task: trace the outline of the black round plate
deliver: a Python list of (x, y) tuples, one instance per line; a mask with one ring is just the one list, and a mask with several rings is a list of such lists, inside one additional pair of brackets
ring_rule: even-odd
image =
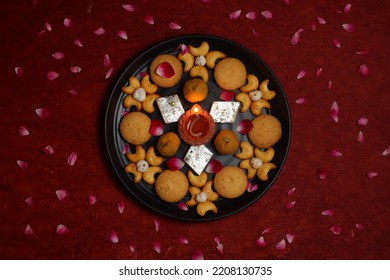
[[(105, 120), (105, 134), (106, 146), (112, 165), (124, 188), (134, 197), (146, 206), (164, 215), (177, 219), (191, 221), (208, 221), (222, 218), (236, 213), (249, 206), (260, 198), (274, 182), (281, 170), (287, 156), (291, 134), (291, 125), (289, 108), (285, 93), (279, 81), (267, 64), (254, 53), (248, 49), (230, 40), (208, 35), (188, 35), (190, 36), (177, 37), (158, 44), (150, 48), (134, 59), (122, 74), (114, 87), (107, 105)], [(260, 80), (269, 79), (269, 88), (276, 91), (276, 97), (270, 101), (272, 108), (263, 113), (271, 114), (279, 119), (282, 125), (282, 139), (274, 146), (275, 156), (272, 161), (277, 167), (269, 172), (269, 179), (265, 183), (255, 178), (251, 182), (258, 185), (258, 190), (246, 193), (238, 198), (229, 200), (221, 198), (214, 202), (218, 209), (217, 215), (211, 212), (202, 217), (197, 214), (195, 207), (191, 207), (186, 211), (179, 209), (178, 203), (167, 203), (158, 198), (154, 191), (154, 187), (142, 182), (134, 184), (132, 175), (124, 173), (124, 167), (129, 163), (123, 151), (126, 144), (119, 133), (119, 124), (124, 112), (123, 101), (125, 94), (121, 91), (121, 87), (128, 85), (128, 77), (133, 76), (140, 77), (141, 73), (148, 71), (148, 67), (152, 59), (162, 53), (178, 54), (179, 50), (177, 49), (180, 44), (199, 46), (202, 41), (208, 41), (211, 50), (218, 50), (230, 57), (235, 57), (241, 60), (245, 65), (248, 73), (256, 75)], [(208, 83), (209, 91), (207, 99), (199, 103), (203, 109), (209, 110), (212, 102), (219, 100), (220, 90), (213, 78), (212, 72), (210, 69), (210, 78)], [(157, 93), (163, 96), (178, 94), (186, 111), (192, 106), (181, 96), (181, 89), (184, 82), (189, 78), (188, 74), (183, 74), (182, 80), (177, 86), (166, 89), (159, 88)], [(224, 165), (238, 165), (239, 161), (232, 155), (226, 156), (219, 155), (211, 143), (205, 145), (213, 152), (213, 158), (217, 159)], [(239, 113), (234, 124), (216, 124), (216, 132), (224, 127), (235, 131), (241, 119), (253, 118), (253, 116), (248, 112), (243, 114)], [(183, 158), (190, 146), (182, 141), (177, 156)], [(164, 133), (170, 131), (177, 131), (177, 123), (164, 124)], [(151, 119), (163, 119), (156, 105), (155, 113), (149, 114)], [(145, 148), (156, 143), (158, 137), (153, 137), (144, 147)], [(248, 141), (246, 136), (237, 132), (240, 141)], [(188, 168), (187, 164), (182, 170), (184, 172)], [(213, 178), (213, 174), (209, 174), (209, 178)], [(183, 201), (189, 200), (187, 196)], [(130, 146), (131, 151), (135, 148)]]

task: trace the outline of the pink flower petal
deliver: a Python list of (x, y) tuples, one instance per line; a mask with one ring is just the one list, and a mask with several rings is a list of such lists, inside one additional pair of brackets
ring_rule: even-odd
[(319, 77), (322, 73), (323, 72), (323, 68), (319, 68), (316, 72), (316, 77)]
[(247, 187), (247, 192), (253, 192), (257, 190), (258, 189), (258, 185), (257, 184), (253, 184), (249, 181), (248, 180)]
[(69, 193), (65, 190), (56, 190), (56, 192), (55, 192), (57, 197), (59, 201), (64, 201), (69, 195)]
[(52, 54), (52, 57), (58, 60), (60, 60), (64, 58), (64, 54), (61, 52), (56, 52)]
[(275, 249), (281, 251), (279, 250), (284, 250), (286, 247), (286, 243), (285, 239), (280, 240), (275, 246)]
[(129, 39), (128, 38), (127, 32), (122, 30), (121, 30), (117, 32), (116, 35), (121, 38), (125, 40)]
[(343, 29), (348, 32), (350, 32), (350, 33), (355, 31), (355, 27), (353, 25), (346, 23), (344, 24), (342, 24)]
[(253, 125), (252, 121), (249, 119), (243, 119), (239, 124), (236, 129), (239, 133), (244, 135), (248, 134), (251, 129), (252, 129)]
[(154, 228), (156, 232), (158, 232), (160, 227), (160, 222), (156, 219), (153, 220), (154, 226)]
[(28, 206), (32, 206), (33, 202), (33, 198), (30, 196), (31, 197), (27, 197), (24, 201)]
[(360, 224), (355, 224), (355, 227), (360, 230), (364, 230), (365, 226), (364, 228), (364, 225)]
[(111, 77), (114, 70), (114, 68), (110, 67), (108, 71), (107, 71), (105, 75), (105, 79), (107, 79)]
[(188, 211), (188, 208), (184, 202), (180, 201), (178, 204), (178, 208), (181, 210), (186, 211)]
[(159, 136), (163, 134), (163, 121), (159, 119), (154, 119), (156, 120), (152, 120), (151, 125), (149, 131), (151, 135), (155, 136)]
[(342, 156), (342, 153), (340, 151), (333, 149), (332, 151), (331, 149), (330, 155), (334, 157), (338, 157)]
[(194, 250), (191, 255), (191, 259), (194, 260), (204, 260), (203, 252), (202, 251), (198, 249), (199, 250)]
[(352, 5), (350, 4), (346, 4), (343, 10), (344, 13), (346, 14), (350, 12), (351, 10)]
[(68, 155), (67, 160), (68, 164), (71, 166), (72, 166), (76, 163), (78, 156), (76, 152), (72, 152)]
[(130, 150), (130, 146), (126, 144), (123, 146), (122, 153), (123, 154), (125, 154), (129, 152)]
[(46, 22), (44, 25), (44, 28), (48, 31), (52, 31), (52, 27), (51, 24)]
[(269, 227), (267, 228), (266, 228), (263, 230), (262, 235), (267, 234), (265, 233), (270, 233), (272, 229), (273, 228)]
[(21, 126), (18, 128), (18, 132), (20, 136), (28, 136), (29, 134), (29, 132), (27, 128), (23, 126)]
[(371, 171), (369, 172), (367, 172), (367, 174), (368, 178), (372, 178), (377, 176), (378, 174), (378, 173)]
[(236, 93), (231, 91), (221, 90), (220, 95), (220, 99), (224, 101), (231, 101), (234, 97)]
[(179, 50), (180, 48), (181, 52), (180, 51), (181, 55), (185, 55), (188, 51), (189, 53), (189, 51), (188, 47), (184, 44), (180, 44), (175, 50)]
[(45, 108), (37, 108), (35, 111), (38, 116), (42, 119), (45, 119), (49, 117), (49, 111)]
[(295, 205), (296, 201), (289, 201), (291, 202), (287, 202), (285, 206), (287, 208), (285, 209), (290, 209)]
[(286, 233), (285, 237), (286, 237), (287, 242), (290, 244), (292, 243), (295, 237), (295, 234), (293, 233)]
[(255, 30), (253, 28), (252, 33), (255, 37), (259, 37), (259, 33)]
[(23, 170), (26, 170), (28, 168), (28, 164), (25, 162), (21, 160), (18, 160), (16, 161), (18, 166)]
[(339, 40), (338, 39), (334, 39), (333, 41), (332, 39), (332, 43), (335, 47), (340, 48), (341, 48), (341, 44)]
[(333, 86), (331, 79), (329, 82), (328, 80), (327, 89), (330, 90), (331, 90)]
[(43, 148), (42, 149), (43, 152), (48, 155), (51, 155), (55, 153), (54, 148), (49, 145)]
[(293, 188), (292, 188), (288, 191), (287, 196), (290, 197), (292, 196), (296, 189), (295, 187)]
[(305, 30), (302, 28), (301, 28), (296, 32), (295, 32), (291, 40), (291, 44), (293, 45), (297, 45), (300, 40), (301, 33)]
[(256, 241), (256, 245), (260, 247), (265, 247), (266, 245), (265, 240), (263, 236), (260, 236)]
[(213, 239), (213, 240), (217, 245), (220, 244), (220, 240), (218, 236), (215, 236)]
[(95, 30), (94, 31), (95, 34), (99, 36), (105, 34), (105, 29), (102, 27), (100, 27)]
[(223, 254), (223, 244), (221, 243), (219, 243), (216, 248), (217, 254), (220, 256), (224, 255)]
[(287, 6), (288, 5), (290, 4), (290, 0), (284, 0), (284, 2)]
[(359, 131), (357, 140), (359, 143), (363, 143), (364, 141), (364, 135), (362, 131)]
[(58, 73), (54, 71), (51, 71), (47, 73), (47, 79), (51, 81), (59, 77), (59, 73)]
[(388, 146), (382, 153), (383, 156), (388, 156), (390, 153), (390, 146)]
[(368, 54), (368, 50), (360, 50), (362, 51), (357, 51), (356, 54), (360, 55), (364, 55)]
[(161, 246), (160, 242), (156, 241), (154, 242), (153, 243), (153, 248), (159, 255), (161, 252)]
[(324, 24), (326, 24), (326, 20), (323, 18), (318, 16), (317, 19), (319, 23), (323, 25)]
[(120, 214), (123, 214), (125, 205), (123, 200), (119, 200), (117, 204), (117, 208)]
[(236, 19), (240, 16), (241, 12), (241, 10), (237, 10), (235, 11), (231, 13), (230, 12), (229, 18), (232, 20)]
[(303, 97), (301, 97), (295, 100), (296, 105), (297, 104), (301, 105), (305, 104), (305, 98)]
[(360, 74), (362, 76), (366, 77), (368, 75), (369, 71), (366, 65), (360, 65), (358, 70), (358, 74)]
[(338, 122), (339, 119), (338, 118), (339, 109), (338, 105), (336, 101), (334, 101), (331, 106), (330, 117), (336, 122)]
[(111, 64), (110, 58), (108, 54), (105, 54), (103, 62), (104, 66), (109, 67)]
[(121, 6), (125, 9), (125, 10), (129, 12), (133, 12), (135, 9), (133, 5), (129, 4), (125, 4)]
[(69, 90), (68, 92), (73, 95), (77, 95), (77, 91), (73, 89)]
[(184, 236), (179, 236), (178, 240), (179, 238), (179, 243), (185, 245), (189, 243), (188, 239)]
[(253, 20), (257, 18), (255, 17), (257, 17), (255, 12), (253, 11), (251, 11), (247, 13), (246, 16), (247, 18)]
[(119, 242), (119, 239), (117, 233), (113, 230), (111, 231), (110, 231), (107, 235), (106, 239), (111, 242), (115, 244)]
[(75, 39), (74, 42), (75, 45), (79, 47), (83, 47), (83, 46), (82, 42), (78, 39)]
[(19, 66), (15, 67), (15, 73), (16, 77), (21, 77), (23, 72), (21, 67), (17, 67)]
[(56, 233), (59, 235), (61, 235), (65, 234), (69, 232), (69, 230), (65, 225), (61, 224), (59, 224), (56, 229)]
[(175, 73), (175, 72), (171, 64), (167, 62), (163, 62), (159, 64), (156, 69), (156, 73), (160, 76), (164, 78), (171, 78)]
[(323, 211), (322, 210), (321, 215), (326, 216), (333, 216), (334, 213), (332, 209), (328, 209)]
[(28, 236), (33, 234), (33, 231), (30, 225), (28, 224), (25, 229), (24, 232), (25, 235), (29, 235)]
[(337, 235), (341, 233), (341, 228), (337, 226), (333, 225), (331, 225), (329, 229), (331, 232)]
[(357, 124), (363, 126), (367, 125), (368, 123), (368, 119), (363, 117), (361, 117), (357, 120)]
[(72, 20), (68, 18), (65, 18), (63, 21), (63, 25), (66, 27), (70, 28), (72, 25)]
[(153, 25), (155, 23), (153, 17), (151, 16), (145, 16), (144, 18), (144, 22), (148, 24)]
[(185, 165), (184, 161), (177, 157), (172, 157), (166, 161), (166, 164), (169, 170), (173, 171), (180, 170)]
[(313, 21), (311, 24), (311, 28), (313, 32), (314, 31), (316, 30), (316, 22)]
[(134, 242), (130, 241), (129, 241), (127, 245), (128, 249), (132, 252), (135, 252), (136, 248), (136, 246)]
[(71, 65), (70, 70), (72, 73), (77, 73), (81, 72), (81, 67), (77, 66), (72, 66)]
[(96, 196), (91, 194), (89, 194), (88, 197), (89, 204), (92, 206), (92, 205), (96, 204), (97, 200)]
[(268, 10), (264, 10), (266, 11), (262, 11), (261, 14), (264, 18), (269, 19), (271, 19), (273, 16), (272, 12)]
[(218, 173), (222, 168), (222, 163), (215, 159), (212, 159), (208, 165), (206, 167), (206, 172), (208, 173), (215, 174), (213, 173)]
[(305, 74), (305, 70), (302, 70), (298, 73), (297, 78), (298, 80), (304, 77), (306, 73)]
[(318, 168), (317, 171), (317, 173), (320, 179), (325, 179), (326, 177), (326, 170), (322, 168)]
[(182, 27), (176, 23), (172, 22), (171, 21), (168, 25), (170, 29), (175, 30), (180, 30)]

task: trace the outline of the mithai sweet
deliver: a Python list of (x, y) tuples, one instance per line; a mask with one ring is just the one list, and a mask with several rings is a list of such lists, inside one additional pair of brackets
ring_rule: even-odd
[(162, 116), (165, 123), (173, 123), (178, 121), (183, 113), (185, 112), (183, 108), (182, 104), (178, 95), (169, 95), (171, 96), (161, 97), (156, 100), (157, 104)]
[(141, 112), (131, 112), (124, 116), (121, 121), (120, 126), (120, 132), (125, 141), (126, 141), (130, 144), (137, 145), (141, 145), (147, 142), (152, 136), (149, 131), (151, 123), (151, 119), (145, 114)]

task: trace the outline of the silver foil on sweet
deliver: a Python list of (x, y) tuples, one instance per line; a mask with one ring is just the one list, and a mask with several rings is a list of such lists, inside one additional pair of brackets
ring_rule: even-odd
[(240, 106), (240, 102), (218, 101), (214, 101), (212, 104), (210, 111), (210, 114), (213, 118), (215, 122), (220, 123), (234, 123), (235, 120)]
[(178, 95), (171, 95), (164, 97), (160, 97), (156, 100), (157, 104), (162, 116), (165, 123), (173, 123), (178, 121), (183, 113), (185, 112)]
[(184, 162), (185, 162), (199, 175), (201, 174), (207, 165), (211, 158), (213, 154), (205, 145), (201, 145), (197, 146), (191, 146), (187, 152), (184, 158)]

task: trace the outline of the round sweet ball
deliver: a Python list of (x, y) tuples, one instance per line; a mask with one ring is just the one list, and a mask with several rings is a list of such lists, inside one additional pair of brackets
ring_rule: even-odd
[(175, 155), (181, 143), (180, 137), (177, 134), (173, 132), (168, 132), (160, 136), (157, 142), (157, 149), (159, 153), (163, 156), (168, 157)]
[(183, 86), (183, 92), (184, 98), (188, 101), (192, 103), (203, 101), (207, 96), (208, 92), (208, 88), (207, 83), (202, 79), (198, 78), (194, 78), (186, 81)]
[(133, 145), (141, 145), (147, 142), (152, 136), (149, 131), (151, 124), (151, 119), (145, 114), (141, 112), (130, 112), (123, 117), (120, 123), (120, 133), (125, 141)]
[(259, 148), (270, 148), (279, 141), (282, 135), (282, 130), (280, 121), (272, 115), (265, 114), (256, 117), (252, 120), (253, 128), (248, 132), (248, 137), (252, 144)]
[(168, 54), (162, 54), (155, 57), (152, 61), (150, 65), (150, 76), (153, 82), (157, 85), (163, 88), (169, 88), (175, 86), (181, 79), (183, 70), (182, 65), (179, 59), (175, 56)]
[(239, 141), (237, 136), (235, 132), (231, 130), (227, 129), (224, 129), (219, 131), (214, 140), (214, 145), (218, 153), (225, 155), (234, 153), (239, 147)]
[(236, 58), (229, 57), (223, 59), (217, 63), (214, 69), (214, 77), (217, 84), (221, 88), (229, 91), (234, 90), (242, 86), (246, 81), (246, 69), (244, 64), (240, 60)]
[(219, 193), (222, 197), (230, 199), (236, 198), (240, 196), (245, 193), (247, 186), (247, 178), (245, 172), (240, 168), (236, 166), (224, 166), (222, 170), (215, 174), (214, 185), (215, 191)]
[(186, 195), (188, 190), (189, 184), (188, 180), (186, 176), (182, 171), (178, 170), (174, 171), (168, 170), (164, 170), (157, 178), (155, 184), (155, 189), (157, 196), (161, 198), (163, 201), (171, 203), (180, 201)]

